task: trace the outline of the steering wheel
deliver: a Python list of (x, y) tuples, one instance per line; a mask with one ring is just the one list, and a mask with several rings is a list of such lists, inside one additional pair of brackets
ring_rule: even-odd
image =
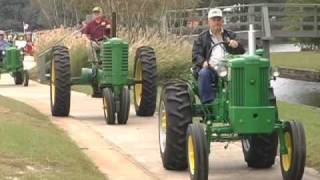
[(209, 50), (209, 57), (208, 55), (209, 58), (207, 60), (208, 66), (211, 67), (210, 64), (210, 59), (213, 49), (217, 47), (218, 46), (224, 45), (222, 47), (225, 53), (226, 51), (225, 45), (226, 46), (228, 46), (229, 42), (223, 41), (221, 42), (220, 42), (213, 44), (213, 45)]

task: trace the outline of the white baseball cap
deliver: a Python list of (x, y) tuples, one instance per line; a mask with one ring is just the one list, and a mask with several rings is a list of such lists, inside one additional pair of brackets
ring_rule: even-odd
[(210, 9), (208, 15), (208, 19), (215, 17), (222, 17), (222, 11), (221, 10), (217, 8), (212, 8), (214, 9)]

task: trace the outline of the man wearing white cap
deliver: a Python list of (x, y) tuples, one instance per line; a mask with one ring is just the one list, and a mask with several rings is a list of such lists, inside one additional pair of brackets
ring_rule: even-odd
[[(231, 31), (223, 29), (224, 22), (222, 12), (219, 8), (209, 9), (208, 18), (209, 30), (202, 32), (199, 36), (194, 42), (192, 52), (192, 61), (194, 65), (194, 69), (199, 82), (199, 90), (200, 96), (202, 103), (208, 103), (212, 102), (215, 98), (216, 91), (217, 87), (217, 82), (218, 76), (216, 72), (213, 68), (208, 67), (213, 63), (217, 63), (226, 53), (233, 54), (243, 54), (245, 51), (243, 47), (236, 39), (236, 34)], [(227, 43), (218, 45), (214, 48), (211, 47), (220, 42), (225, 42)]]

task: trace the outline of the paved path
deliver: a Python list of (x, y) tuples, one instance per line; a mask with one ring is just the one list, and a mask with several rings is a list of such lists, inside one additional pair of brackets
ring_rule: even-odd
[[(158, 144), (157, 125), (157, 117), (145, 118), (135, 116), (135, 112), (132, 108), (127, 125), (123, 126), (117, 125), (111, 126), (107, 126), (104, 120), (101, 99), (95, 99), (81, 93), (72, 92), (72, 99), (70, 117), (62, 118), (53, 117), (52, 122), (64, 130), (93, 161), (97, 165), (99, 169), (111, 179), (128, 179), (132, 180), (139, 179), (169, 179), (176, 180), (189, 179), (187, 171), (168, 171), (163, 168), (160, 157)], [(254, 170), (247, 167), (244, 161), (240, 144), (238, 143), (231, 144), (227, 150), (222, 147), (226, 144), (216, 143), (212, 145), (212, 152), (210, 155), (210, 170), (209, 179), (220, 180), (232, 180), (239, 178), (249, 180), (281, 180), (282, 178), (278, 161), (273, 168), (266, 170)], [(12, 85), (13, 81), (9, 76), (2, 76), (0, 83), (0, 95), (10, 97), (29, 104), (50, 117), (49, 98), (49, 87), (35, 82), (31, 82), (29, 87), (16, 86)], [(320, 176), (317, 172), (307, 167), (304, 180), (319, 180)]]

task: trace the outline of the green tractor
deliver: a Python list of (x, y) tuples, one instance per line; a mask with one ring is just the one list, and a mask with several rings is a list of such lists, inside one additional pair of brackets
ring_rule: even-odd
[(14, 45), (9, 45), (8, 47), (1, 49), (0, 50), (0, 76), (4, 73), (10, 73), (11, 75), (14, 79), (14, 83), (17, 85), (21, 85), (28, 86), (29, 82), (29, 76), (28, 71), (24, 68), (24, 64), (23, 59), (24, 59), (23, 50)]
[[(208, 179), (208, 158), (210, 151), (210, 146), (211, 142), (227, 142), (240, 140), (242, 143), (243, 154), (248, 167), (257, 168), (269, 168), (274, 165), (279, 142), (281, 171), (284, 180), (301, 180), (303, 176), (306, 156), (306, 144), (304, 128), (299, 122), (293, 121), (284, 121), (279, 119), (276, 101), (270, 82), (274, 77), (270, 63), (262, 49), (255, 50), (255, 46), (249, 46), (249, 54), (241, 55), (228, 55), (219, 63), (214, 67), (219, 75), (218, 82), (218, 88), (215, 100), (212, 103), (206, 104), (201, 103), (199, 99), (198, 82), (192, 75), (186, 80), (177, 80), (167, 83), (162, 90), (159, 108), (159, 138), (160, 152), (164, 168), (171, 170), (180, 170), (189, 169), (190, 178), (194, 180), (203, 180)], [(255, 39), (249, 39), (249, 44), (255, 44)]]
[(116, 16), (113, 12), (112, 19), (112, 38), (104, 40), (101, 45), (100, 52), (93, 51), (94, 59), (91, 64), (92, 68), (82, 68), (80, 77), (71, 77), (70, 60), (69, 52), (67, 48), (63, 46), (55, 46), (52, 50), (51, 72), (50, 83), (51, 111), (53, 116), (69, 116), (70, 107), (71, 85), (80, 84), (87, 84), (91, 85), (95, 95), (101, 93), (102, 97), (104, 116), (107, 124), (127, 124), (130, 107), (130, 90), (133, 86), (134, 103), (137, 116), (152, 116), (155, 112), (157, 92), (157, 79), (156, 58), (155, 53), (153, 48), (146, 46), (138, 48), (135, 55), (133, 78), (129, 78), (128, 65), (128, 43), (116, 37)]

